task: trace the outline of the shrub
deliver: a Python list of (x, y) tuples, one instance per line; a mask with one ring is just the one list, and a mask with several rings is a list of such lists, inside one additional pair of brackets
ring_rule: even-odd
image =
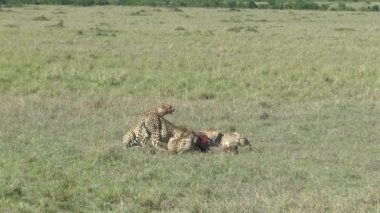
[(75, 3), (77, 5), (85, 6), (89, 6), (94, 5), (95, 1), (93, 0), (76, 0)]
[(259, 4), (258, 7), (260, 9), (270, 9), (271, 7), (271, 5), (267, 3), (263, 3), (265, 4)]
[(106, 5), (110, 3), (106, 0), (94, 0), (94, 4), (97, 5)]
[(55, 3), (53, 4), (57, 4), (70, 5), (76, 3), (74, 1), (76, 0), (54, 0), (57, 2), (61, 2), (59, 3)]
[(346, 4), (343, 2), (339, 2), (337, 8), (337, 10), (346, 10)]
[(309, 1), (301, 0), (296, 0), (293, 5), (293, 9), (298, 9), (315, 10), (319, 10), (320, 8), (320, 7), (317, 3)]
[(269, 0), (268, 2), (270, 6), (270, 8), (275, 9), (283, 9), (284, 7), (284, 0)]
[(208, 100), (213, 99), (217, 96), (213, 93), (209, 93), (205, 92), (198, 95), (199, 100), (200, 99), (203, 100)]
[(359, 9), (362, 11), (379, 11), (380, 9), (378, 5), (373, 5), (372, 7), (370, 6), (364, 6)]
[[(189, 2), (190, 1), (182, 0), (176, 0), (174, 1), (164, 2), (171, 7), (185, 7), (189, 5)], [(149, 4), (149, 5), (154, 6), (151, 4), (161, 4), (156, 1), (152, 0), (151, 0)], [(197, 2), (195, 2), (191, 2), (190, 4), (193, 4)]]
[(204, 5), (203, 3), (204, 6), (208, 5), (211, 6), (218, 7), (222, 6), (222, 0), (212, 0), (209, 2), (204, 1)]
[(244, 1), (243, 4), (245, 8), (252, 8), (250, 9), (257, 8), (258, 7), (254, 0), (247, 0), (249, 1)]
[(47, 21), (50, 19), (46, 18), (43, 14), (42, 16), (38, 16), (32, 19), (32, 20), (37, 21)]
[(235, 8), (237, 4), (238, 3), (234, 0), (230, 0), (226, 2), (228, 3), (225, 5), (229, 8)]
[(330, 6), (329, 4), (322, 4), (321, 6), (320, 4), (320, 9), (323, 10), (328, 10)]
[(356, 11), (356, 9), (352, 7), (348, 7), (348, 5), (345, 10), (348, 11)]

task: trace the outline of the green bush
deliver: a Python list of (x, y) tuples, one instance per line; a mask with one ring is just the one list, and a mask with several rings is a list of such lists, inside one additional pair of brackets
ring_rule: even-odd
[(284, 0), (268, 0), (268, 4), (269, 4), (271, 9), (283, 9), (284, 7)]
[(265, 4), (258, 4), (258, 8), (261, 9), (270, 9), (271, 7), (271, 5), (267, 3), (263, 3)]
[(380, 10), (379, 5), (374, 5), (372, 6), (365, 6), (367, 7), (364, 6), (359, 9), (362, 11), (379, 11)]
[(321, 4), (320, 6), (320, 10), (328, 10), (330, 7), (330, 5), (328, 4)]
[[(118, 5), (141, 6), (159, 6), (182, 7), (222, 7), (235, 9), (236, 8), (244, 8), (277, 9), (286, 9), (309, 10), (342, 10), (355, 11), (355, 9), (347, 6), (344, 2), (339, 2), (337, 6), (333, 8), (327, 3), (319, 5), (319, 4), (311, 0), (268, 0), (267, 3), (256, 4), (256, 0), (0, 0), (0, 4), (12, 5), (33, 4), (41, 5), (39, 4), (74, 5), (88, 6), (93, 5)], [(362, 7), (361, 11), (379, 11), (379, 5), (373, 5), (375, 6)]]
[(97, 5), (105, 5), (109, 4), (108, 0), (94, 0), (94, 4)]
[(346, 4), (343, 2), (339, 2), (337, 8), (337, 10), (346, 10)]
[(244, 8), (252, 8), (250, 9), (257, 8), (258, 7), (254, 0), (247, 0), (249, 1), (244, 1), (242, 4)]
[(301, 0), (297, 0), (294, 3), (294, 5), (293, 9), (298, 9), (315, 10), (319, 10), (320, 8), (320, 7), (317, 3), (309, 1)]
[(235, 8), (237, 4), (238, 3), (234, 0), (230, 0), (226, 2), (226, 6), (229, 8)]

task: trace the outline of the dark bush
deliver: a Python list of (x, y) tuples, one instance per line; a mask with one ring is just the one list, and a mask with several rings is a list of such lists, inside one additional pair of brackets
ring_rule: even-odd
[(94, 0), (94, 4), (97, 5), (106, 5), (110, 3), (106, 0)]
[(269, 4), (271, 9), (283, 9), (284, 7), (284, 0), (268, 0), (268, 4)]
[(356, 11), (356, 9), (352, 7), (348, 7), (348, 5), (345, 10), (346, 11)]
[[(310, 10), (344, 10), (355, 11), (355, 9), (351, 7), (347, 7), (345, 3), (341, 2), (335, 7), (330, 7), (330, 3), (319, 4), (312, 0), (268, 0), (267, 3), (263, 1), (256, 5), (256, 0), (0, 0), (0, 4), (11, 5), (16, 6), (24, 4), (35, 4), (78, 5), (84, 6), (99, 5), (118, 5), (141, 6), (168, 6), (172, 8), (183, 7), (222, 7), (237, 10), (237, 8), (249, 8), (272, 9), (287, 9)], [(379, 5), (371, 6), (369, 5), (360, 9), (364, 11), (379, 11)]]
[(249, 1), (245, 1), (241, 4), (244, 5), (241, 7), (248, 8), (252, 8), (250, 9), (257, 8), (258, 7), (254, 0), (247, 0)]
[(306, 10), (319, 10), (320, 8), (320, 7), (317, 3), (309, 1), (301, 0), (296, 0), (293, 4), (293, 8), (291, 9)]
[(343, 2), (339, 2), (337, 8), (337, 10), (345, 10), (346, 8), (346, 4)]
[(75, 4), (78, 5), (85, 6), (89, 6), (94, 5), (95, 1), (93, 0), (75, 0)]
[(226, 6), (229, 8), (235, 8), (237, 6), (237, 2), (234, 0), (230, 0), (228, 1)]
[(265, 4), (258, 4), (258, 8), (261, 9), (270, 9), (271, 7), (271, 5), (267, 3), (263, 3)]
[(331, 7), (330, 6), (329, 4), (322, 4), (321, 6), (320, 4), (320, 9), (323, 10), (327, 10)]
[(374, 5), (372, 6), (364, 6), (359, 9), (362, 11), (379, 11), (380, 9), (378, 5)]

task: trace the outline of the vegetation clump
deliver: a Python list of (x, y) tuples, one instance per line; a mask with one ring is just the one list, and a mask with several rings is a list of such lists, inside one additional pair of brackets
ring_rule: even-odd
[(35, 21), (48, 21), (49, 19), (43, 15), (42, 16), (38, 16), (32, 19)]
[(49, 25), (46, 27), (55, 28), (63, 28), (64, 26), (64, 21), (62, 20), (60, 20), (57, 24)]
[[(282, 9), (305, 10), (319, 10), (342, 11), (354, 11), (358, 10), (365, 11), (379, 11), (379, 5), (368, 6), (366, 5), (359, 8), (345, 5), (348, 0), (339, 1), (337, 5), (333, 6), (331, 0), (327, 3), (322, 2), (318, 2), (314, 0), (270, 0), (266, 1), (256, 0), (170, 0), (172, 1), (166, 0), (0, 0), (0, 4), (15, 6), (20, 6), (24, 4), (32, 4), (39, 5), (43, 4), (54, 5), (79, 5), (83, 6), (102, 5), (115, 5), (138, 6), (169, 7), (173, 12), (184, 12), (180, 7), (204, 7), (225, 8), (229, 8), (230, 11), (239, 11), (243, 8), (248, 9)], [(147, 15), (147, 14), (137, 11), (134, 15)], [(0, 8), (0, 12), (5, 11)], [(367, 1), (367, 5), (371, 3)]]

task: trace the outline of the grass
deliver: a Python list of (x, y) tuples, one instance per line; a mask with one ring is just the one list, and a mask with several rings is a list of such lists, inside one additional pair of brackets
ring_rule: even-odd
[[(185, 9), (180, 14), (164, 8), (160, 11), (151, 8), (105, 7), (78, 8), (62, 7), (43, 7), (39, 10), (27, 8), (14, 8), (12, 13), (3, 13), (1, 38), (3, 49), (1, 53), (2, 75), (3, 83), (0, 89), (3, 93), (17, 95), (33, 94), (55, 96), (66, 94), (89, 95), (103, 92), (117, 96), (128, 94), (135, 96), (152, 97), (160, 96), (198, 99), (204, 91), (214, 95), (216, 99), (221, 100), (240, 98), (260, 101), (269, 99), (285, 101), (294, 101), (343, 100), (350, 96), (360, 101), (374, 99), (377, 93), (375, 89), (379, 84), (376, 74), (378, 50), (372, 45), (378, 42), (378, 32), (375, 21), (380, 16), (376, 13), (365, 13), (361, 16), (351, 12), (326, 12), (241, 10), (240, 12), (231, 12), (226, 9)], [(33, 17), (39, 17), (42, 13), (51, 20), (41, 22), (33, 21)], [(137, 11), (144, 11), (150, 16), (140, 16), (130, 15)], [(183, 14), (189, 14), (194, 18), (185, 18)], [(352, 33), (340, 29), (353, 29)], [(7, 25), (19, 26), (7, 29)], [(169, 81), (165, 79), (179, 79), (176, 81)], [(16, 56), (21, 59), (14, 63)], [(66, 14), (56, 14), (58, 10)], [(232, 20), (226, 23), (222, 20)]]
[[(378, 63), (380, 32), (377, 27), (378, 13), (251, 10), (230, 11), (226, 9), (181, 8), (180, 13), (167, 8), (133, 7), (86, 7), (40, 6), (13, 8), (11, 13), (0, 12), (0, 113), (0, 212), (27, 211), (71, 211), (156, 212), (379, 212), (380, 208), (380, 124), (379, 95), (380, 81)], [(216, 153), (212, 155), (192, 154), (177, 156), (162, 154), (152, 155), (138, 148), (124, 149), (121, 145), (121, 136), (128, 126), (143, 109), (161, 102), (171, 102), (177, 109), (170, 121), (197, 129), (213, 127), (224, 131), (235, 130), (246, 134), (253, 144), (253, 152), (243, 148), (239, 155)], [(48, 17), (48, 21), (34, 21), (35, 17)]]

